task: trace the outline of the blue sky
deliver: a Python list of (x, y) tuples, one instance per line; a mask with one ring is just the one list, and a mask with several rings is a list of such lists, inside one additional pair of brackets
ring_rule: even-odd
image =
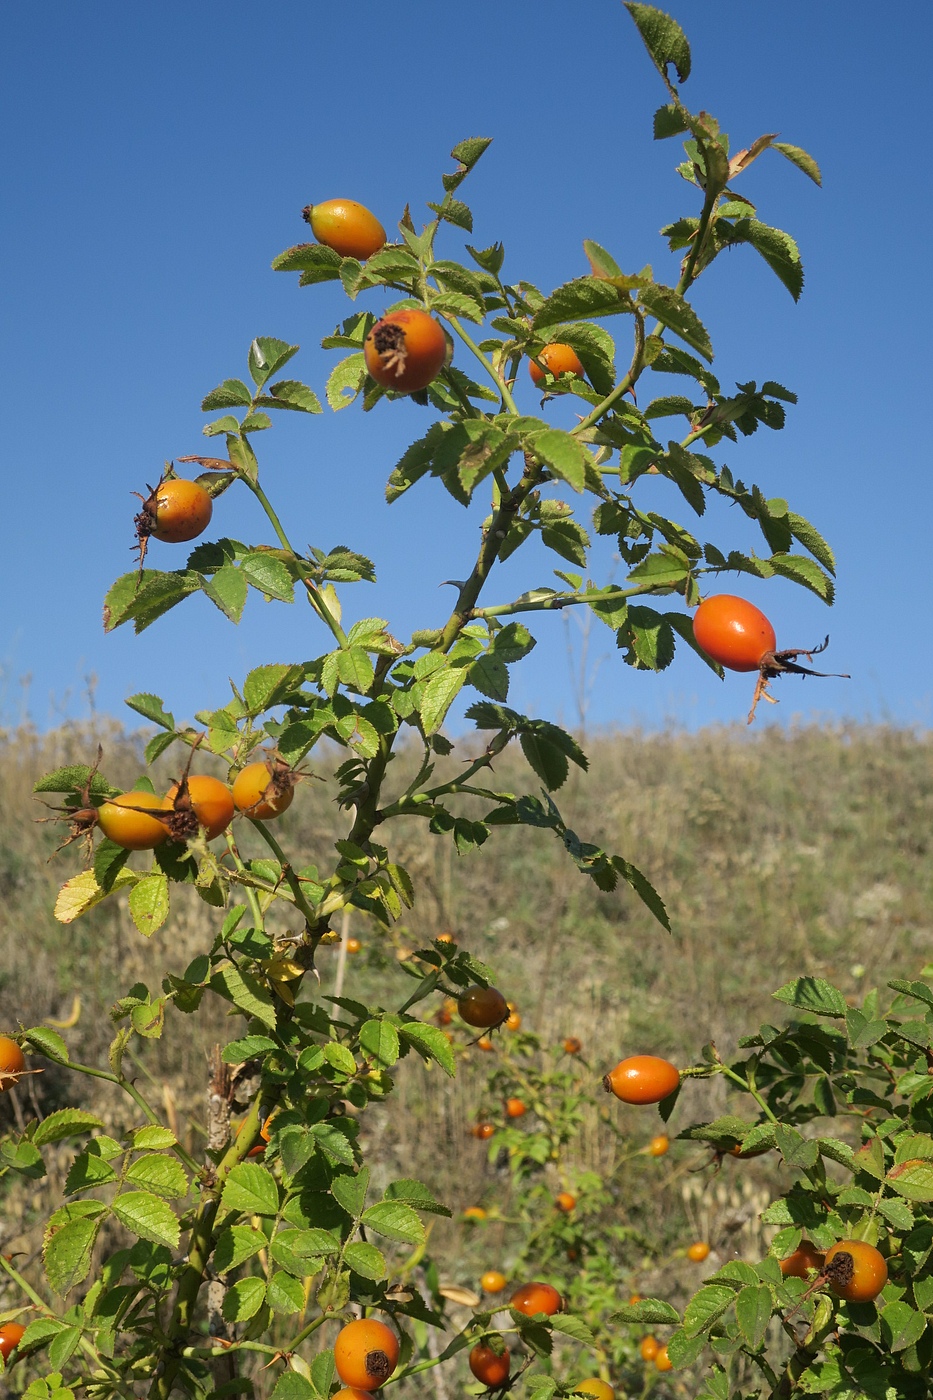
[[(594, 237), (629, 271), (651, 262), (659, 279), (676, 281), (675, 263), (656, 230), (693, 208), (692, 192), (674, 173), (680, 145), (651, 141), (651, 117), (665, 93), (619, 0), (443, 5), (436, 0), (259, 9), (236, 0), (151, 5), (46, 3), (6, 8), (0, 99), (5, 136), (2, 301), (7, 507), (3, 513), (0, 717), (14, 722), (25, 705), (40, 727), (85, 711), (85, 676), (96, 673), (98, 708), (118, 715), (126, 694), (155, 689), (181, 717), (226, 701), (226, 681), (259, 663), (312, 656), (327, 646), (308, 609), (251, 602), (238, 630), (197, 597), (143, 634), (101, 632), (100, 603), (110, 581), (131, 566), (133, 491), (157, 479), (163, 460), (207, 449), (199, 399), (226, 376), (243, 375), (251, 337), (267, 333), (302, 344), (290, 369), (321, 393), (334, 354), (317, 346), (350, 307), (333, 285), (299, 290), (296, 277), (270, 272), (272, 256), (308, 235), (298, 213), (305, 203), (344, 194), (364, 201), (391, 229), (408, 201), (418, 220), (459, 138), (487, 134), (496, 140), (462, 192), (474, 208), (476, 246), (504, 240), (508, 279), (528, 278), (547, 290), (585, 270), (580, 241)], [(840, 567), (835, 609), (784, 582), (727, 581), (768, 610), (782, 645), (807, 645), (832, 632), (827, 668), (853, 672), (852, 681), (782, 681), (761, 723), (819, 715), (929, 724), (933, 694), (928, 623), (930, 216), (927, 91), (933, 15), (931, 7), (682, 0), (670, 6), (692, 41), (694, 71), (683, 98), (716, 114), (737, 148), (769, 130), (812, 151), (825, 173), (822, 192), (777, 156), (760, 158), (742, 184), (763, 217), (798, 238), (808, 282), (797, 306), (750, 248), (724, 255), (697, 287), (694, 302), (712, 333), (721, 381), (774, 378), (800, 393), (784, 432), (721, 445), (714, 456), (812, 520), (836, 547)], [(267, 488), (299, 544), (350, 544), (375, 558), (380, 582), (345, 590), (345, 616), (384, 615), (398, 634), (443, 621), (453, 595), (437, 581), (467, 573), (485, 506), (465, 512), (432, 482), (386, 508), (383, 483), (402, 450), (431, 420), (416, 406), (399, 403), (315, 418), (288, 414), (256, 442)], [(689, 726), (744, 718), (750, 682), (735, 675), (722, 684), (684, 649), (665, 675), (636, 674), (622, 663), (610, 632), (595, 622), (588, 646), (599, 667), (588, 696), (590, 725), (672, 722)], [(565, 618), (535, 619), (538, 648), (515, 676), (512, 701), (521, 708), (576, 722)], [(211, 532), (266, 543), (269, 529), (244, 491), (219, 500)], [(553, 581), (541, 554), (504, 569), (487, 602)], [(746, 520), (723, 511), (708, 518), (712, 539), (740, 545), (756, 542)], [(185, 547), (152, 546), (153, 567), (179, 567)]]

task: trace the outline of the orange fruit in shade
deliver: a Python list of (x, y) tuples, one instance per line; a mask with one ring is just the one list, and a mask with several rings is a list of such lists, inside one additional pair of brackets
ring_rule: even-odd
[(405, 394), (418, 391), (427, 387), (444, 366), (448, 353), (448, 339), (441, 325), (425, 311), (415, 308), (407, 308), (391, 313), (374, 324), (364, 341), (364, 357), (367, 370), (372, 378), (383, 387)]
[[(230, 789), (218, 779), (209, 775), (189, 775), (187, 782), (190, 802), (199, 826), (203, 829), (206, 839), (211, 840), (220, 835), (229, 825), (235, 810), (234, 798)], [(176, 783), (170, 787), (166, 796), (169, 803), (174, 804), (180, 785)]]
[(254, 820), (269, 820), (277, 818), (291, 805), (294, 796), (295, 778), (285, 766), (258, 761), (247, 765), (235, 776), (232, 789), (233, 799), (237, 809)]
[[(585, 373), (582, 363), (573, 348), (565, 343), (555, 342), (547, 345), (537, 353), (536, 359), (542, 363), (551, 375), (558, 378), (565, 373), (570, 373), (577, 377), (583, 378)], [(538, 386), (544, 381), (545, 373), (534, 361), (529, 360), (529, 369), (532, 380)]]
[(670, 1145), (669, 1138), (663, 1133), (652, 1138), (648, 1146), (648, 1154), (654, 1157), (659, 1157), (664, 1155), (668, 1152)]
[(510, 1297), (510, 1307), (529, 1316), (543, 1313), (550, 1316), (560, 1311), (563, 1306), (563, 1300), (558, 1290), (549, 1284), (538, 1282), (532, 1282), (520, 1286)]
[(357, 954), (362, 950), (363, 946), (362, 942), (358, 939), (354, 937), (349, 937), (346, 943), (346, 947), (348, 954)]
[(472, 1348), (469, 1357), (469, 1367), (475, 1377), (490, 1388), (501, 1386), (508, 1380), (510, 1369), (510, 1353), (506, 1349), (500, 1354), (484, 1343), (479, 1343)]
[[(832, 1246), (826, 1254), (824, 1267), (831, 1289), (840, 1297), (851, 1302), (871, 1301), (883, 1290), (888, 1278), (887, 1264), (879, 1250), (865, 1241), (843, 1240)], [(852, 1266), (844, 1261), (847, 1254)]]
[(448, 932), (444, 932), (437, 935), (436, 941), (439, 941), (448, 944), (454, 944), (456, 940), (452, 934)]
[(555, 1204), (559, 1210), (565, 1213), (571, 1213), (575, 1208), (577, 1203), (577, 1199), (572, 1193), (564, 1191), (558, 1194), (555, 1199)]
[(704, 1261), (710, 1255), (710, 1245), (704, 1241), (697, 1241), (692, 1243), (686, 1250), (687, 1256), (691, 1261), (699, 1263)]
[(615, 1393), (612, 1387), (600, 1378), (594, 1377), (582, 1381), (574, 1387), (574, 1393), (591, 1397), (595, 1400), (614, 1400)]
[(307, 206), (301, 213), (310, 225), (315, 238), (319, 243), (332, 249), (342, 257), (351, 257), (364, 261), (382, 248), (387, 240), (385, 229), (372, 212), (362, 204), (353, 200), (336, 198)]
[(516, 1010), (512, 1010), (504, 1023), (506, 1029), (513, 1031), (519, 1029), (522, 1023), (522, 1018), (520, 1013)]
[(488, 1036), (483, 1036), (478, 1039), (476, 1043), (479, 1049), (485, 1052), (492, 1052), (495, 1048), (493, 1042)]
[(640, 1354), (645, 1361), (653, 1361), (656, 1357), (660, 1349), (660, 1345), (653, 1336), (649, 1335), (642, 1339), (640, 1346)]
[(169, 834), (166, 824), (141, 809), (170, 811), (173, 803), (167, 798), (158, 796), (148, 792), (136, 790), (124, 793), (103, 803), (97, 810), (98, 826), (105, 837), (126, 850), (146, 850), (153, 849), (167, 839)]
[(667, 1345), (662, 1345), (658, 1350), (654, 1358), (654, 1363), (657, 1370), (661, 1372), (665, 1372), (673, 1369), (673, 1364), (669, 1358)]
[(643, 1296), (637, 1293), (632, 1293), (629, 1298), (629, 1305), (633, 1306), (641, 1301)]
[(788, 1256), (780, 1261), (781, 1273), (786, 1277), (794, 1277), (804, 1279), (808, 1277), (808, 1270), (813, 1269), (822, 1271), (825, 1261), (825, 1254), (808, 1241), (802, 1240), (796, 1249)]
[(506, 1286), (507, 1281), (505, 1275), (497, 1270), (491, 1270), (484, 1273), (480, 1280), (481, 1287), (485, 1292), (494, 1294), (503, 1291)]
[(622, 1061), (602, 1079), (604, 1088), (625, 1103), (640, 1105), (656, 1103), (669, 1096), (679, 1085), (680, 1075), (675, 1066), (667, 1060), (652, 1055), (636, 1055)]
[(463, 1213), (464, 1219), (471, 1220), (476, 1220), (478, 1221), (487, 1219), (487, 1213), (484, 1208), (476, 1206), (466, 1207)]
[(702, 601), (693, 617), (694, 636), (699, 648), (725, 668), (740, 672), (757, 671), (764, 657), (776, 649), (776, 634), (768, 618), (756, 607), (745, 599), (732, 595), (717, 595)]
[(356, 1387), (343, 1387), (331, 1397), (331, 1400), (372, 1400), (371, 1393), (360, 1389)]
[(501, 1025), (509, 1015), (507, 1004), (501, 993), (494, 987), (476, 986), (468, 987), (457, 999), (457, 1009), (460, 1016), (466, 1023), (477, 1028), (490, 1029)]
[(509, 1118), (517, 1118), (523, 1116), (527, 1111), (527, 1107), (521, 1099), (517, 1098), (508, 1098), (505, 1103), (505, 1109), (506, 1113)]
[(5, 1092), (15, 1086), (26, 1067), (26, 1062), (22, 1049), (13, 1039), (3, 1036), (0, 1040), (0, 1093)]
[(495, 1127), (492, 1123), (482, 1122), (474, 1125), (471, 1129), (471, 1134), (476, 1138), (480, 1140), (487, 1140), (493, 1136), (495, 1132)]
[(0, 1353), (5, 1361), (9, 1358), (10, 1354), (19, 1344), (26, 1330), (25, 1326), (15, 1321), (0, 1325)]
[(370, 1392), (383, 1385), (395, 1369), (399, 1355), (399, 1342), (395, 1333), (385, 1324), (375, 1318), (362, 1318), (347, 1324), (339, 1332), (334, 1345), (334, 1361), (339, 1378), (346, 1385)]
[(567, 1054), (578, 1054), (582, 1048), (582, 1042), (576, 1037), (566, 1037), (562, 1043), (562, 1047)]

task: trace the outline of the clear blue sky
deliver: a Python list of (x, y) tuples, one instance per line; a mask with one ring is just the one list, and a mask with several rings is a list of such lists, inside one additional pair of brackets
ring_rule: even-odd
[[(237, 0), (137, 5), (51, 1), (5, 8), (0, 107), (5, 138), (2, 285), (5, 493), (2, 527), (2, 719), (16, 720), (22, 675), (31, 675), (28, 705), (37, 724), (84, 712), (84, 676), (97, 673), (99, 708), (118, 715), (126, 694), (155, 689), (181, 717), (228, 699), (225, 680), (259, 663), (317, 655), (327, 643), (307, 608), (250, 602), (239, 630), (197, 597), (137, 638), (127, 628), (105, 638), (99, 608), (108, 583), (131, 565), (133, 491), (157, 479), (164, 459), (207, 449), (199, 399), (225, 376), (243, 375), (250, 338), (268, 333), (303, 345), (292, 369), (321, 393), (334, 354), (317, 347), (348, 307), (334, 286), (298, 290), (297, 278), (269, 271), (273, 255), (307, 236), (300, 207), (338, 194), (362, 199), (392, 228), (407, 201), (419, 218), (458, 139), (483, 134), (496, 139), (463, 192), (474, 208), (476, 245), (505, 240), (508, 279), (528, 278), (547, 290), (585, 270), (580, 240), (595, 237), (630, 271), (652, 262), (657, 276), (676, 281), (675, 263), (656, 230), (693, 207), (692, 192), (674, 173), (679, 143), (651, 141), (651, 116), (664, 91), (619, 0), (373, 4), (260, 7)], [(835, 609), (784, 582), (727, 581), (768, 608), (783, 646), (833, 637), (826, 668), (852, 671), (853, 681), (783, 681), (763, 723), (814, 714), (929, 724), (932, 692), (928, 595), (930, 336), (928, 90), (933, 8), (787, 0), (779, 6), (736, 0), (677, 0), (669, 6), (692, 40), (694, 68), (684, 100), (715, 112), (737, 147), (770, 130), (812, 151), (825, 173), (822, 193), (777, 156), (761, 158), (742, 184), (766, 220), (788, 229), (800, 243), (808, 283), (797, 306), (750, 248), (723, 256), (694, 294), (713, 336), (721, 381), (775, 378), (800, 393), (787, 430), (719, 447), (716, 457), (811, 519), (835, 545), (840, 565)], [(346, 616), (385, 615), (398, 633), (442, 621), (453, 595), (436, 581), (466, 575), (485, 506), (465, 512), (431, 482), (387, 509), (383, 483), (406, 442), (426, 429), (428, 413), (403, 403), (311, 419), (288, 414), (257, 440), (266, 485), (300, 544), (349, 544), (375, 557), (380, 583), (345, 590)], [(627, 669), (608, 630), (594, 623), (590, 654), (602, 658), (588, 719), (599, 726), (668, 719), (691, 726), (745, 716), (748, 678), (718, 680), (687, 651), (659, 678)], [(535, 619), (538, 645), (512, 695), (519, 707), (575, 721), (563, 620)], [(265, 543), (269, 531), (244, 491), (220, 500), (211, 530)], [(532, 567), (508, 567), (489, 602), (550, 580), (552, 562), (536, 555)], [(719, 541), (756, 541), (737, 512), (710, 520)], [(178, 567), (185, 548), (153, 545), (152, 566)]]

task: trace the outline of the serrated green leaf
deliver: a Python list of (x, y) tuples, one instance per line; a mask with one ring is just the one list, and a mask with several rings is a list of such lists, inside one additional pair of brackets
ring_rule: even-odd
[(225, 1292), (222, 1305), (222, 1310), (225, 1320), (234, 1324), (246, 1321), (255, 1315), (266, 1300), (266, 1284), (260, 1277), (251, 1276), (239, 1280), (230, 1286)]
[(148, 937), (162, 927), (169, 915), (169, 884), (165, 874), (159, 872), (147, 875), (138, 880), (129, 894), (128, 902), (131, 916), (138, 931)]
[(735, 1297), (733, 1290), (721, 1285), (708, 1285), (701, 1288), (688, 1303), (684, 1315), (683, 1323), (685, 1331), (690, 1335), (708, 1331), (728, 1309)]
[(345, 1249), (344, 1256), (347, 1266), (364, 1277), (376, 1281), (382, 1280), (387, 1275), (387, 1265), (384, 1255), (373, 1245), (363, 1242), (352, 1242)]
[(382, 1066), (389, 1067), (397, 1061), (399, 1054), (399, 1036), (393, 1024), (385, 1019), (372, 1019), (365, 1022), (360, 1029), (359, 1036), (361, 1048), (379, 1062)]
[(209, 578), (204, 578), (201, 587), (206, 596), (234, 623), (238, 624), (242, 616), (248, 593), (248, 583), (246, 574), (239, 568), (232, 564), (225, 564)]
[(755, 1286), (747, 1286), (741, 1290), (735, 1300), (736, 1318), (739, 1329), (751, 1347), (756, 1350), (761, 1346), (769, 1326), (773, 1308), (773, 1302), (771, 1290), (763, 1284)]
[(801, 148), (788, 143), (773, 141), (772, 147), (800, 169), (820, 187), (822, 182), (820, 169), (815, 159)]
[(175, 1249), (178, 1245), (180, 1234), (179, 1222), (174, 1212), (167, 1203), (149, 1192), (138, 1190), (123, 1192), (115, 1198), (111, 1205), (112, 1212), (129, 1231), (143, 1239)]
[(231, 966), (214, 973), (210, 980), (211, 990), (232, 1003), (251, 1017), (255, 1017), (272, 1030), (276, 1026), (276, 1012), (271, 993), (251, 974)]
[(421, 1244), (425, 1238), (425, 1228), (415, 1211), (401, 1201), (383, 1201), (370, 1207), (363, 1213), (362, 1224), (373, 1231), (390, 1239), (412, 1244)]
[(644, 307), (663, 325), (671, 330), (706, 359), (711, 361), (713, 357), (712, 345), (708, 333), (691, 305), (674, 289), (657, 284), (640, 289), (639, 298)]
[(772, 994), (773, 998), (801, 1010), (820, 1015), (842, 1018), (846, 1013), (846, 1002), (841, 992), (822, 978), (812, 977), (799, 977), (785, 984)]
[(532, 330), (541, 330), (565, 322), (585, 320), (621, 313), (632, 313), (634, 309), (630, 297), (603, 277), (590, 276), (575, 279), (556, 289), (543, 303), (536, 313), (532, 322)]
[(289, 603), (294, 602), (294, 586), (292, 578), (284, 563), (267, 553), (254, 552), (249, 554), (243, 559), (240, 568), (248, 583), (269, 598)]
[(231, 1169), (223, 1188), (221, 1202), (224, 1209), (250, 1215), (276, 1216), (279, 1206), (279, 1189), (274, 1177), (268, 1169), (256, 1162), (245, 1161), (239, 1163)]
[(436, 1061), (449, 1076), (453, 1077), (455, 1073), (455, 1064), (451, 1045), (439, 1027), (430, 1026), (423, 1022), (414, 1020), (405, 1022), (398, 1027), (401, 1038), (413, 1046), (424, 1058)]
[(97, 1116), (84, 1110), (67, 1108), (55, 1111), (41, 1122), (33, 1135), (32, 1140), (35, 1146), (39, 1147), (71, 1137), (79, 1136), (88, 1133), (103, 1132), (104, 1124)]
[(689, 44), (683, 31), (675, 21), (656, 7), (630, 0), (626, 0), (625, 7), (633, 19), (648, 52), (662, 76), (668, 80), (668, 66), (674, 65), (679, 81), (684, 82), (688, 79), (691, 69), (691, 57)]
[(187, 1195), (189, 1186), (186, 1174), (180, 1163), (172, 1157), (156, 1153), (149, 1153), (133, 1161), (127, 1169), (126, 1180), (136, 1186), (166, 1199), (182, 1199)]
[(425, 688), (420, 707), (423, 730), (426, 736), (436, 733), (440, 728), (452, 703), (467, 679), (467, 672), (465, 668), (448, 666), (432, 675)]

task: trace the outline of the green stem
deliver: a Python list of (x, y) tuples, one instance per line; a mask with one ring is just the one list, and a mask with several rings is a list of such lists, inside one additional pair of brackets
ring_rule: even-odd
[(497, 373), (496, 369), (465, 330), (457, 318), (452, 316), (444, 316), (455, 332), (483, 366), (495, 385), (501, 396), (504, 407), (510, 413), (517, 416), (519, 412), (510, 390), (503, 377)]
[(530, 598), (526, 601), (521, 598), (511, 603), (474, 609), (471, 614), (471, 620), (535, 611), (558, 611), (565, 607), (605, 600), (621, 600), (653, 591), (658, 585), (648, 582), (625, 590), (613, 585), (605, 589), (567, 594), (554, 593), (539, 599)]
[(475, 603), (497, 557), (500, 547), (525, 500), (537, 483), (541, 474), (541, 467), (530, 453), (526, 453), (524, 474), (513, 490), (502, 499), (483, 538), (473, 571), (461, 588), (457, 603), (441, 634), (438, 650), (448, 652), (454, 644), (462, 629), (472, 617)]
[(291, 1341), (287, 1343), (284, 1349), (289, 1352), (295, 1352), (298, 1346), (318, 1329), (325, 1322), (334, 1316), (325, 1313), (315, 1319), (299, 1332)]
[[(246, 896), (254, 922), (254, 926), (260, 931), (264, 931), (264, 919), (256, 891), (251, 885), (244, 885)], [(235, 840), (229, 828), (225, 834), (226, 844), (238, 873), (248, 873), (245, 864), (240, 856)]]
[(320, 591), (311, 580), (304, 576), (305, 562), (293, 547), (271, 503), (260, 485), (244, 476), (244, 480), (261, 505), (270, 522), (283, 549), (288, 552), (301, 571), (310, 605), (330, 629), (341, 648), (347, 647), (347, 636), (321, 596)]
[(300, 882), (291, 864), (276, 839), (267, 828), (264, 822), (250, 817), (250, 822), (273, 852), (282, 865), (283, 876), (291, 891), (296, 905), (306, 919), (309, 929), (316, 923), (317, 917), (302, 891)]
[(749, 1093), (754, 1099), (770, 1122), (777, 1124), (779, 1121), (757, 1089), (728, 1066), (723, 1063), (720, 1067), (720, 1072), (733, 1082), (745, 1092)]
[(636, 343), (631, 365), (626, 375), (620, 382), (571, 432), (576, 436), (592, 427), (634, 386), (644, 367), (643, 359), (645, 338), (644, 327), (644, 319), (636, 310)]

